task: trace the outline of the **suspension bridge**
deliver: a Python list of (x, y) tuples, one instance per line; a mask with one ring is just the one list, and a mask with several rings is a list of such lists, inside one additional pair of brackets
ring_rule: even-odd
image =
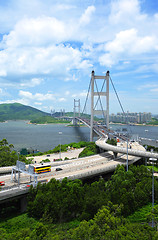
[[(77, 122), (81, 122), (90, 128), (90, 141), (93, 141), (94, 133), (101, 137), (95, 142), (98, 147), (105, 150), (114, 152), (114, 155), (117, 156), (117, 153), (121, 153), (128, 154), (134, 156), (140, 157), (153, 158), (158, 159), (158, 153), (148, 152), (140, 144), (136, 143), (130, 143), (130, 137), (121, 135), (116, 133), (109, 128), (109, 82), (111, 81), (112, 86), (116, 95), (118, 101), (122, 111), (126, 118), (126, 122), (128, 125), (128, 118), (126, 115), (112, 80), (110, 76), (109, 71), (107, 71), (105, 76), (101, 76), (95, 75), (94, 71), (91, 72), (91, 78), (86, 99), (82, 113), (80, 113), (80, 100), (74, 100), (74, 116), (73, 121), (75, 125)], [(90, 117), (87, 119), (82, 117), (84, 114), (89, 94), (91, 99), (90, 108)], [(102, 117), (106, 125), (99, 125), (93, 118), (98, 115)], [(110, 138), (119, 139), (119, 143), (115, 146), (108, 144), (107, 141)], [(99, 88), (97, 83), (98, 79), (100, 82), (102, 79), (102, 84), (99, 91)], [(101, 107), (98, 110), (98, 104)], [(128, 143), (125, 148), (125, 142)], [(102, 97), (105, 97), (103, 102)]]

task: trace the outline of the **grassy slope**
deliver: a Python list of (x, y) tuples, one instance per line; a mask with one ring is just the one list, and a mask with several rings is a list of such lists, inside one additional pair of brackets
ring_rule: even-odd
[[(136, 211), (131, 215), (127, 218), (130, 222), (135, 222), (140, 223), (147, 222), (148, 215), (151, 213), (152, 209), (152, 204), (149, 204), (143, 207), (137, 211)], [(158, 204), (154, 204), (155, 208), (157, 205)]]

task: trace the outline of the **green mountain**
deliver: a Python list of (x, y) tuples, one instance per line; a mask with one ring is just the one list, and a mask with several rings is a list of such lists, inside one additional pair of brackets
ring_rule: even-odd
[(48, 113), (46, 113), (35, 108), (29, 106), (23, 105), (19, 103), (15, 103), (11, 104), (0, 104), (0, 121), (11, 120), (32, 120), (36, 118), (48, 115), (51, 115)]

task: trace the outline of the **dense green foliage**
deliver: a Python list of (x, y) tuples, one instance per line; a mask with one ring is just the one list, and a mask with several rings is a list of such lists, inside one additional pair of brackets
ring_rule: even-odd
[[(158, 152), (158, 147), (153, 146), (149, 145), (147, 145), (147, 149), (145, 150), (150, 151), (151, 151), (152, 148), (153, 150), (153, 152)], [(145, 144), (144, 147), (146, 146)]]
[[(98, 209), (105, 205), (110, 201), (114, 204), (117, 204), (121, 206), (123, 216), (128, 216), (141, 207), (151, 202), (151, 192), (152, 174), (147, 167), (143, 166), (131, 166), (128, 172), (126, 172), (123, 166), (118, 166), (110, 181), (106, 182), (102, 180), (95, 182), (90, 185), (85, 184), (84, 187), (80, 180), (70, 181), (64, 179), (62, 183), (53, 179), (47, 184), (40, 185), (40, 183), (36, 189), (32, 188), (30, 191), (28, 209), (29, 215), (38, 218), (45, 216), (55, 222), (69, 221), (77, 217), (80, 219), (85, 219), (87, 220), (91, 218), (97, 213)], [(155, 201), (158, 201), (158, 184), (155, 180)]]
[[(142, 165), (138, 167), (134, 166), (130, 166), (129, 172), (125, 172), (123, 166), (117, 168), (114, 175), (112, 176), (111, 180), (107, 186), (108, 188), (108, 195), (110, 196), (109, 200), (111, 200), (115, 205), (115, 203), (119, 204), (123, 204), (123, 210), (122, 212), (124, 216), (127, 216), (131, 214), (136, 210), (145, 205), (151, 202), (151, 191), (152, 181), (151, 176), (152, 174), (150, 170), (146, 167)], [(158, 183), (156, 180), (155, 183), (155, 201), (158, 201)]]
[(6, 220), (4, 222), (0, 222), (0, 240), (6, 240), (4, 239), (10, 240), (14, 240), (25, 239), (25, 237), (29, 236), (32, 230), (36, 227), (38, 223), (37, 220), (36, 220), (32, 218), (28, 218), (27, 214), (23, 214), (23, 215)]
[(158, 236), (157, 231), (146, 224), (131, 223), (120, 215), (120, 210), (118, 206), (108, 207), (103, 206), (97, 213), (94, 218), (88, 221), (84, 220), (81, 222), (75, 221), (64, 224), (54, 224), (47, 222), (42, 219), (38, 222), (34, 219), (27, 216), (27, 213), (20, 216), (6, 221), (0, 224), (0, 240), (4, 240), (5, 239), (10, 240), (14, 239), (15, 240), (40, 240), (44, 239), (55, 240), (114, 240), (137, 240), (135, 239), (144, 240), (156, 240)]
[(63, 119), (57, 118), (56, 118), (49, 116), (42, 116), (38, 118), (36, 118), (30, 121), (31, 123), (38, 124), (43, 124), (58, 123), (69, 123), (71, 122)]
[(32, 119), (46, 115), (50, 115), (49, 114), (41, 111), (32, 107), (23, 105), (19, 103), (14, 103), (12, 104), (0, 104), (0, 121), (11, 120), (32, 120)]
[(47, 163), (51, 161), (49, 159), (45, 159), (39, 162), (42, 163)]
[(154, 204), (154, 212), (153, 212), (152, 208), (152, 204), (151, 203), (147, 205), (134, 212), (132, 215), (128, 216), (128, 220), (130, 220), (130, 222), (141, 222), (139, 223), (151, 221), (152, 217), (152, 213), (154, 213), (154, 220), (157, 222), (158, 222), (158, 214), (157, 216), (158, 210), (158, 204)]
[[(146, 224), (144, 225), (138, 224), (132, 224), (128, 222), (118, 214), (117, 208), (115, 206), (113, 209), (103, 206), (94, 217), (92, 220), (88, 221), (82, 221), (78, 227), (74, 229), (69, 231), (69, 235), (68, 233), (66, 239), (71, 240), (82, 240), (86, 239), (95, 240), (126, 240), (124, 239), (130, 240), (128, 239), (133, 240), (137, 239), (142, 240), (156, 239), (156, 237), (158, 237), (157, 233), (153, 231), (153, 229)], [(61, 239), (65, 239), (63, 238), (58, 238)]]
[[(18, 156), (16, 151), (12, 150), (15, 147), (11, 144), (8, 144), (7, 140), (6, 139), (2, 139), (0, 142), (0, 167), (10, 166), (15, 165), (17, 160), (18, 160)], [(25, 162), (27, 164), (31, 162), (24, 157), (25, 156), (20, 155), (19, 158), (19, 160)]]
[(108, 139), (107, 142), (108, 144), (115, 145), (116, 147), (117, 143), (117, 140), (115, 139)]
[(150, 122), (145, 125), (158, 125), (158, 119), (154, 118), (152, 118)]
[(94, 142), (92, 142), (88, 143), (88, 144), (83, 151), (79, 154), (79, 158), (89, 156), (96, 154), (100, 152), (99, 149)]

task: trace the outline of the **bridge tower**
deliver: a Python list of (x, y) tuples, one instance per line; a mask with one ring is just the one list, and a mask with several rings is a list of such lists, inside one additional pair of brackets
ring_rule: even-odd
[[(107, 71), (106, 76), (97, 76), (94, 71), (92, 71), (91, 76), (91, 114), (90, 131), (90, 141), (93, 141), (93, 127), (94, 115), (97, 115), (102, 113), (106, 119), (106, 126), (109, 130), (109, 71)], [(104, 105), (101, 104), (102, 109), (100, 110), (96, 110), (95, 108), (97, 104), (94, 107), (94, 97), (97, 96), (98, 98), (97, 102), (100, 101), (101, 102), (101, 96), (105, 96), (106, 98), (106, 105), (105, 103), (106, 108), (103, 108)], [(97, 85), (96, 80), (98, 80), (99, 79), (103, 79), (104, 81), (100, 92), (99, 93)], [(105, 80), (106, 82), (106, 91), (103, 91)], [(95, 87), (94, 85), (95, 82)], [(97, 90), (94, 90), (95, 89)]]
[(74, 101), (74, 113), (73, 120), (73, 124), (76, 125), (77, 123), (75, 119), (77, 112), (78, 114), (77, 118), (78, 117), (80, 117), (80, 99), (76, 100), (75, 98)]

